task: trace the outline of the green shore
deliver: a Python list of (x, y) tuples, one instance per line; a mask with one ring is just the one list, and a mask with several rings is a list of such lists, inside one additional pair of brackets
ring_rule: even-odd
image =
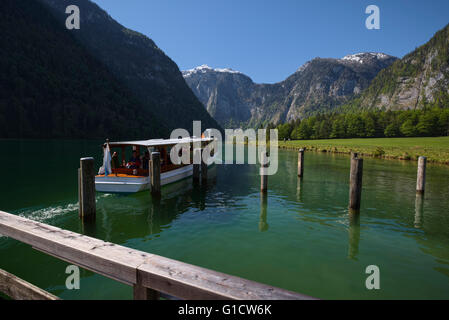
[(279, 141), (279, 147), (286, 149), (296, 149), (305, 148), (312, 151), (338, 153), (348, 154), (352, 152), (357, 152), (364, 156), (370, 156), (389, 159), (410, 160), (415, 160), (420, 156), (426, 156), (429, 162), (444, 164), (449, 165), (449, 137), (415, 137), (413, 138), (372, 138), (350, 139), (305, 140)]

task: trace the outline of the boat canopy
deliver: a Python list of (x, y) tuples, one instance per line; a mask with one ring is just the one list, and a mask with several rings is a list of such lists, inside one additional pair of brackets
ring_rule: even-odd
[(170, 139), (155, 139), (136, 141), (113, 142), (109, 142), (110, 147), (131, 146), (143, 146), (149, 148), (149, 147), (166, 146), (174, 145), (179, 144), (191, 144), (197, 142), (211, 142), (215, 140), (212, 138), (206, 138), (188, 137), (190, 138)]

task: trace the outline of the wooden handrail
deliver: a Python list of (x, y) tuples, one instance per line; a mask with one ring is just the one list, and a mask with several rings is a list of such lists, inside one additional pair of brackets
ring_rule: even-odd
[(134, 286), (134, 294), (136, 299), (147, 299), (158, 298), (160, 293), (183, 299), (235, 299), (239, 300), (268, 299), (315, 299), (309, 296), (259, 283), (207, 269), (107, 242), (7, 213), (0, 211), (0, 234), (7, 236), (27, 244), (38, 250), (68, 262), (129, 285)]
[(59, 298), (29, 283), (1, 269), (0, 270), (0, 292), (2, 292), (12, 299), (17, 300), (59, 300)]

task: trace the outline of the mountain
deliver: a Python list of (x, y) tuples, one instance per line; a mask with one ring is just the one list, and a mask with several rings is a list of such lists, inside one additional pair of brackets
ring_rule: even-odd
[(419, 109), (429, 104), (444, 107), (449, 107), (449, 23), (446, 27), (436, 33), (428, 42), (407, 55), (379, 73), (359, 99), (354, 100), (350, 105), (353, 109), (382, 109), (386, 110)]
[(0, 8), (0, 138), (138, 138), (165, 135), (169, 132), (162, 123), (155, 122), (154, 114), (137, 100), (124, 84), (115, 77), (102, 63), (92, 56), (52, 14), (40, 3), (34, 0), (1, 0)]
[(360, 53), (346, 56), (341, 59), (325, 58), (316, 58), (306, 63), (284, 81), (273, 84), (256, 84), (247, 76), (237, 71), (229, 69), (214, 69), (207, 66), (202, 66), (182, 72), (185, 80), (195, 94), (205, 106), (209, 113), (221, 124), (226, 127), (230, 127), (238, 125), (255, 127), (268, 122), (279, 123), (313, 115), (319, 112), (331, 110), (349, 101), (366, 88), (379, 71), (391, 65), (397, 58), (381, 53)]
[[(162, 123), (169, 129), (182, 128), (191, 129), (193, 120), (201, 120), (203, 128), (219, 128), (218, 124), (206, 111), (202, 105), (186, 84), (178, 67), (151, 39), (139, 33), (124, 27), (117, 22), (96, 4), (88, 0), (39, 0), (51, 9), (55, 16), (63, 27), (68, 16), (65, 12), (68, 5), (77, 5), (80, 10), (80, 30), (71, 30), (72, 35), (96, 58), (100, 61), (121, 81), (126, 84), (128, 88), (137, 98), (145, 109), (151, 111), (157, 119), (156, 121)], [(155, 121), (148, 124), (150, 126), (156, 125)]]
[(205, 65), (189, 70), (183, 71), (183, 75), (187, 83), (195, 94), (204, 105), (209, 113), (215, 119), (222, 125), (227, 125), (232, 127), (231, 121), (235, 121), (235, 123), (245, 122), (251, 118), (251, 96), (256, 86), (249, 77), (239, 72), (228, 69), (213, 69)]

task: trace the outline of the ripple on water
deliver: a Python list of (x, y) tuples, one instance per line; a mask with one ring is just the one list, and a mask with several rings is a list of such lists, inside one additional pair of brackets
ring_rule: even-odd
[[(49, 221), (57, 217), (72, 213), (78, 210), (79, 206), (78, 202), (74, 203), (64, 204), (42, 208), (33, 207), (22, 209), (15, 213), (19, 216), (35, 221), (40, 222), (44, 222)], [(96, 196), (96, 202), (102, 198), (111, 196), (111, 194), (104, 194)]]

